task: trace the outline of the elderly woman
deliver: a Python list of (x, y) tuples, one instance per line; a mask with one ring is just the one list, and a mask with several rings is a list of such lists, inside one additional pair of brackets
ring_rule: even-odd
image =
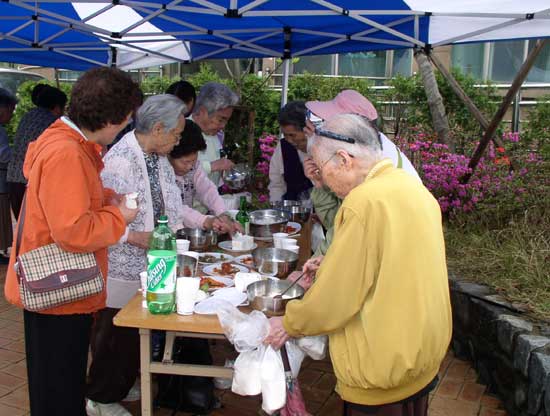
[(135, 130), (126, 134), (104, 157), (105, 168), (101, 174), (103, 183), (120, 193), (137, 192), (139, 212), (124, 238), (109, 250), (109, 271), (107, 281), (107, 307), (97, 313), (92, 335), (92, 363), (89, 374), (87, 415), (130, 415), (118, 402), (126, 397), (135, 381), (139, 370), (139, 333), (134, 329), (115, 327), (112, 321), (114, 316), (135, 294), (140, 286), (139, 273), (146, 270), (146, 252), (150, 235), (159, 217), (165, 213), (168, 217), (170, 226), (174, 231), (182, 227), (182, 203), (172, 167), (166, 157), (179, 140), (185, 125), (184, 115), (186, 108), (182, 101), (171, 95), (159, 95), (148, 98), (136, 113)]
[[(224, 201), (220, 196), (217, 188), (207, 176), (198, 160), (198, 153), (206, 149), (206, 144), (200, 129), (192, 120), (187, 120), (180, 142), (170, 153), (169, 160), (174, 169), (176, 176), (176, 181), (180, 190), (183, 203), (183, 220), (186, 227), (194, 228), (213, 229), (223, 232), (233, 232), (237, 230), (242, 231), (241, 227), (227, 216), (222, 214), (226, 211)], [(213, 215), (205, 215), (192, 208), (197, 198)]]
[[(20, 243), (20, 255), (54, 242), (64, 250), (77, 253), (93, 253), (104, 277), (107, 276), (107, 247), (117, 243), (124, 234), (127, 224), (135, 218), (138, 210), (131, 210), (111, 191), (104, 188), (99, 175), (103, 165), (100, 154), (102, 148), (112, 142), (117, 133), (127, 124), (134, 106), (138, 87), (125, 72), (110, 68), (97, 68), (84, 73), (74, 85), (68, 110), (68, 116), (56, 121), (35, 141), (29, 145), (24, 165), (24, 174), (28, 184), (24, 201), (26, 207), (25, 222)], [(105, 307), (105, 291), (97, 295), (39, 312), (24, 311), (25, 340), (30, 408), (33, 416), (85, 415), (86, 373), (93, 313)], [(15, 253), (13, 249), (6, 278), (5, 294), (9, 302), (21, 306), (18, 278), (14, 269)]]
[(331, 358), (337, 380), (336, 390), (345, 402), (345, 415), (374, 414), (380, 416), (426, 416), (429, 391), (433, 388), (450, 340), (452, 322), (440, 209), (438, 203), (420, 181), (393, 165), (391, 160), (382, 158), (378, 132), (361, 116), (347, 114), (333, 117), (310, 140), (308, 147), (324, 183), (344, 201), (336, 216), (334, 239), (324, 259), (311, 261), (304, 267), (309, 276), (316, 272), (316, 279), (303, 298), (289, 303), (284, 317), (272, 318), (270, 333), (266, 341), (278, 349), (288, 337), (328, 334)]
[(221, 171), (233, 168), (233, 162), (226, 158), (221, 158), (221, 149), (223, 144), (224, 136), (223, 131), (233, 112), (233, 107), (237, 105), (239, 101), (239, 96), (225, 85), (213, 82), (210, 82), (202, 86), (197, 98), (191, 119), (201, 128), (207, 146), (204, 151), (199, 152), (199, 157), (202, 167), (216, 186), (220, 185)]

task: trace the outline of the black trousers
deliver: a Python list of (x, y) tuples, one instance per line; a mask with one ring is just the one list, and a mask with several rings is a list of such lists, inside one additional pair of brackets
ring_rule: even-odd
[(88, 351), (92, 318), (92, 314), (56, 315), (50, 315), (31, 312), (24, 310), (25, 342), (31, 416), (86, 416), (85, 405), (86, 374)]
[(140, 354), (139, 343), (139, 333), (137, 329), (131, 328), (118, 327), (113, 324), (113, 318), (120, 309), (106, 308), (95, 314), (91, 340), (92, 360), (88, 378), (87, 397), (99, 403), (115, 403), (124, 399), (135, 382), (139, 373)]
[(8, 188), (8, 192), (10, 200), (10, 205), (16, 220), (18, 220), (24, 194), (26, 190), (26, 184), (14, 182), (8, 182), (7, 184)]

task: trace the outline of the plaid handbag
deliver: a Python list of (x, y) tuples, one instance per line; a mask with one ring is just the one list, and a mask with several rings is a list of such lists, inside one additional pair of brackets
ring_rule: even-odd
[(19, 285), (21, 301), (25, 309), (31, 311), (39, 311), (56, 307), (65, 304), (77, 301), (102, 292), (104, 288), (104, 280), (93, 253), (75, 253), (64, 251), (55, 243), (40, 247), (23, 254), (19, 255), (20, 244), (25, 217), (26, 194), (22, 204), (19, 227), (17, 234), (15, 270), (19, 278)]

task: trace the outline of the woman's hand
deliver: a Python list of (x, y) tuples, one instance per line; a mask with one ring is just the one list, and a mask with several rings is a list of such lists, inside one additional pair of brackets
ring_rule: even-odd
[(303, 162), (304, 173), (307, 178), (311, 181), (316, 188), (322, 188), (324, 184), (323, 183), (318, 166), (315, 163), (312, 158), (306, 158)]
[(127, 242), (128, 243), (137, 247), (148, 250), (149, 246), (149, 240), (152, 233), (150, 232), (129, 231)]
[(125, 198), (120, 198), (120, 199), (116, 205), (117, 207), (120, 211), (127, 225), (133, 222), (138, 214), (139, 208), (140, 207), (133, 209), (127, 207)]
[(282, 322), (284, 317), (273, 317), (269, 319), (270, 328), (268, 336), (264, 339), (264, 344), (272, 346), (275, 350), (279, 350), (290, 337), (287, 333)]
[(220, 171), (229, 170), (233, 168), (234, 167), (234, 163), (230, 160), (226, 158), (222, 158), (215, 161), (211, 162), (211, 171)]

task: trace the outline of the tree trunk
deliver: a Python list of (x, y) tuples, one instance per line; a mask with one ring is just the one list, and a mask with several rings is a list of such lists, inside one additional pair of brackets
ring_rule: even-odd
[(423, 50), (415, 50), (414, 56), (415, 56), (422, 79), (427, 98), (428, 103), (432, 118), (433, 127), (439, 141), (448, 145), (450, 150), (454, 152), (454, 144), (450, 136), (450, 130), (448, 120), (442, 98), (440, 93), (432, 66)]

